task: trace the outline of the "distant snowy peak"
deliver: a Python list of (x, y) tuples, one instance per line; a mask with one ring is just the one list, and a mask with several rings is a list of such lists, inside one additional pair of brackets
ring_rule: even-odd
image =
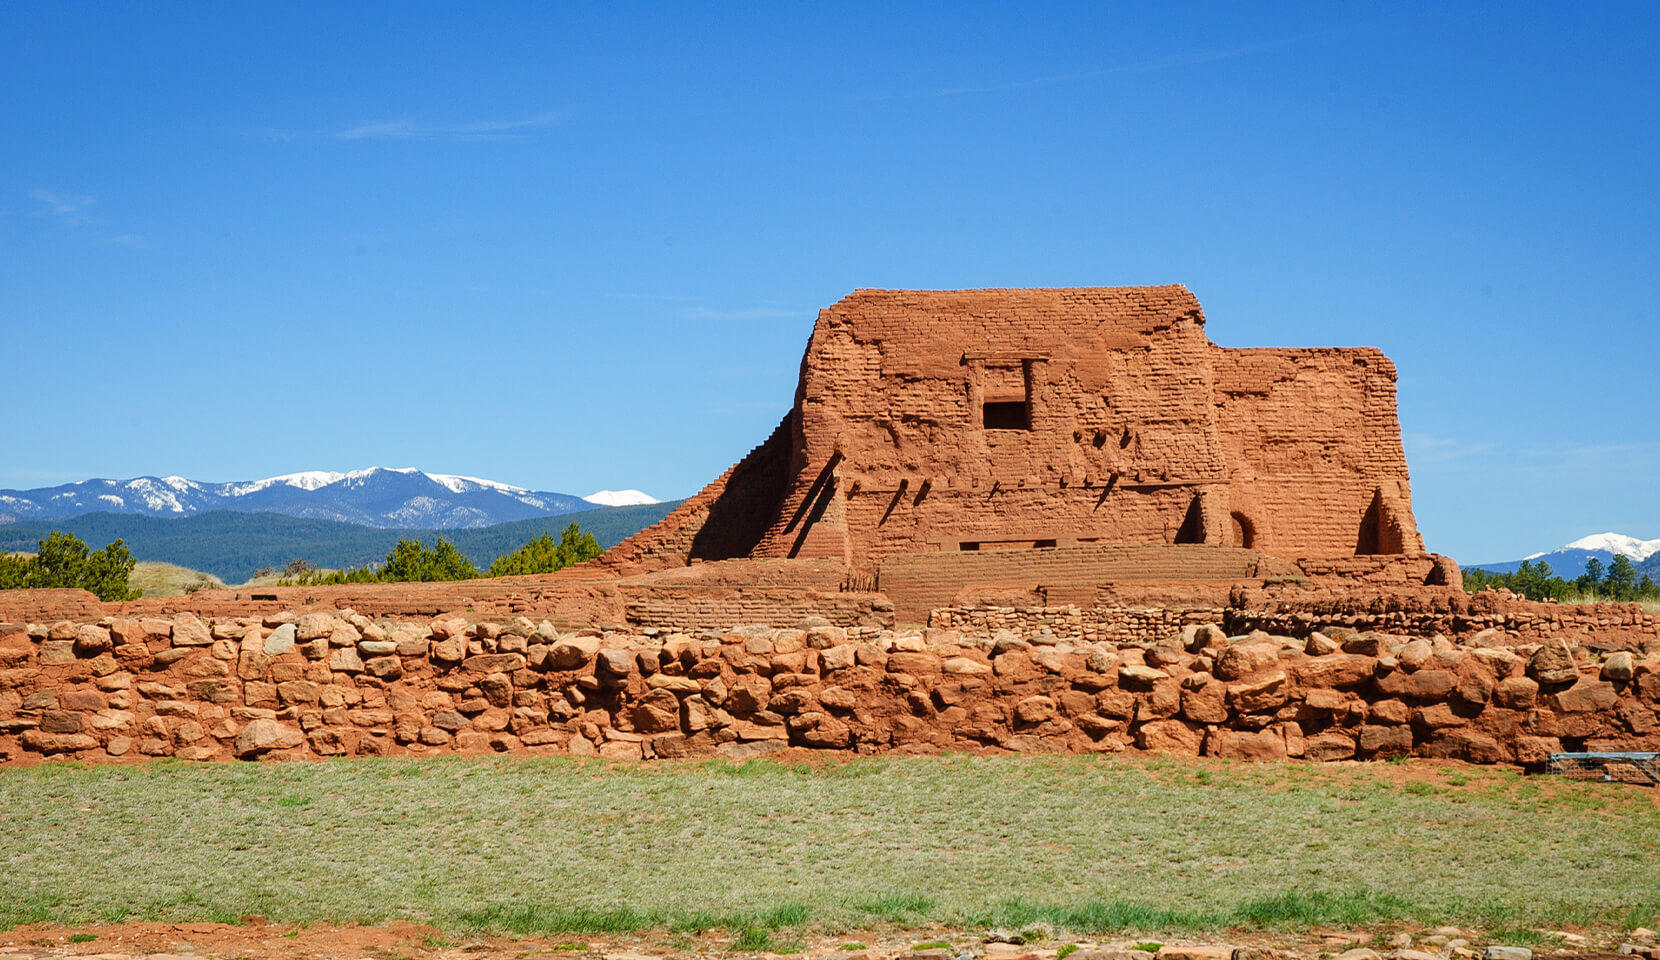
[(1568, 550), (1605, 551), (1610, 553), (1624, 555), (1635, 561), (1641, 562), (1660, 552), (1660, 539), (1642, 540), (1625, 535), (1608, 532), (1585, 537), (1568, 544), (1561, 549)]
[(290, 486), (301, 490), (312, 491), (339, 481), (347, 476), (343, 473), (320, 471), (306, 471), (272, 477), (246, 483), (226, 484), (226, 494), (230, 496), (242, 496), (275, 486)]
[[(374, 479), (380, 474), (421, 475), (454, 493), (469, 493), (485, 489), (510, 495), (529, 494), (530, 489), (479, 478), (456, 475), (425, 473), (414, 467), (399, 468), (372, 467), (364, 469), (344, 472), (306, 471), (282, 475), (251, 482), (225, 485), (227, 495), (242, 496), (280, 485), (307, 491), (313, 491), (345, 481), (352, 486), (359, 486)], [(180, 478), (166, 478), (169, 483)]]
[(603, 506), (622, 506), (655, 504), (661, 501), (638, 490), (628, 489), (618, 491), (602, 490), (581, 498), (590, 503)]
[(273, 512), (291, 516), (335, 520), (384, 528), (444, 528), (477, 527), (515, 520), (574, 512), (597, 505), (654, 503), (658, 501), (637, 491), (601, 492), (610, 499), (588, 500), (571, 495), (530, 489), (471, 476), (426, 473), (416, 468), (372, 467), (342, 472), (315, 470), (284, 474), (251, 481), (204, 483), (177, 476), (132, 478), (124, 480), (95, 479), (34, 490), (0, 490), (0, 523), (65, 518), (98, 511), (165, 517), (189, 516), (209, 511)]
[(483, 479), (458, 475), (426, 474), (429, 478), (455, 493), (465, 493), (480, 489), (487, 489), (509, 494), (527, 494), (531, 492), (528, 488), (519, 487)]
[(1605, 567), (1622, 555), (1636, 564), (1640, 573), (1652, 573), (1660, 579), (1660, 539), (1646, 540), (1610, 532), (1587, 536), (1553, 550), (1532, 554), (1520, 560), (1465, 564), (1494, 573), (1514, 573), (1524, 561), (1548, 565), (1553, 574), (1571, 580), (1583, 574), (1589, 561), (1594, 559)]

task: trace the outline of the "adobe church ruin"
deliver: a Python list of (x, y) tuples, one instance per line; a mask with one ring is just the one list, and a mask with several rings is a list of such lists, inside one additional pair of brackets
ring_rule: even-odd
[(454, 582), (232, 588), (104, 605), (85, 591), (0, 591), (0, 765), (54, 756), (86, 761), (517, 752), (641, 759), (722, 754), (740, 759), (791, 747), (859, 752), (977, 750), (1104, 752), (1135, 748), (1245, 759), (1431, 757), (1538, 765), (1560, 750), (1625, 751), (1660, 747), (1660, 616), (1633, 605), (1540, 604), (1495, 591), (1465, 594), (1455, 563), (1424, 552), (1412, 515), (1390, 362), (1375, 349), (1222, 349), (1206, 339), (1200, 306), (1182, 286), (1142, 288), (939, 292), (859, 291), (818, 315), (793, 409), (767, 442), (666, 518), (593, 561), (549, 575)]
[[(871, 583), (914, 572), (918, 563), (893, 560), (921, 554), (972, 577), (975, 566), (939, 554), (1034, 548), (1061, 551), (1036, 561), (1056, 568), (1109, 554), (1079, 547), (1206, 545), (1289, 559), (1426, 554), (1414, 521), (1396, 410), (1394, 365), (1377, 349), (1228, 349), (1208, 341), (1201, 305), (1185, 287), (1150, 287), (947, 291), (859, 290), (820, 313), (804, 358), (794, 407), (767, 442), (655, 527), (616, 547), (599, 562), (624, 575), (734, 558), (829, 558)], [(1212, 567), (1250, 562), (1236, 551), (1120, 552), (1145, 576), (1220, 578)]]

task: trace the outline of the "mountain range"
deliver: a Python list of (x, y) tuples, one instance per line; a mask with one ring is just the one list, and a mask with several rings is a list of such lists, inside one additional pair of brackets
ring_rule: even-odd
[(298, 472), (259, 480), (218, 483), (194, 481), (179, 476), (134, 478), (123, 480), (95, 479), (31, 490), (0, 490), (0, 524), (59, 520), (95, 512), (171, 518), (187, 517), (215, 511), (280, 514), (291, 517), (343, 522), (383, 529), (450, 529), (481, 528), (506, 522), (578, 512), (598, 506), (649, 505), (659, 501), (637, 490), (599, 491), (586, 498), (561, 493), (538, 491), (474, 477), (426, 473), (414, 468), (370, 468), (342, 473), (318, 471)]
[(381, 562), (399, 539), (420, 540), (431, 547), (440, 536), (450, 540), (480, 568), (545, 532), (557, 540), (566, 524), (575, 522), (606, 549), (666, 516), (679, 502), (652, 504), (593, 508), (555, 516), (544, 516), (482, 527), (444, 530), (375, 528), (330, 520), (299, 518), (268, 512), (213, 511), (186, 517), (162, 518), (97, 512), (55, 521), (0, 525), (0, 552), (32, 552), (54, 529), (70, 533), (95, 548), (121, 538), (136, 560), (166, 562), (213, 574), (228, 583), (242, 583), (263, 568), (281, 568), (296, 557), (322, 568), (352, 568)]
[(1587, 561), (1596, 557), (1606, 568), (1616, 555), (1626, 556), (1634, 562), (1639, 573), (1648, 573), (1660, 580), (1660, 539), (1644, 540), (1626, 535), (1609, 532), (1590, 535), (1550, 551), (1536, 553), (1522, 559), (1501, 562), (1465, 564), (1465, 566), (1482, 569), (1495, 573), (1514, 573), (1524, 561), (1548, 563), (1553, 574), (1567, 580), (1575, 579), (1584, 573)]

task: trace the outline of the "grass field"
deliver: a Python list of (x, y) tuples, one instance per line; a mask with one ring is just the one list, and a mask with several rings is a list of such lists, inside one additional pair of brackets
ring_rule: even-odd
[(886, 758), (810, 766), (759, 762), (615, 766), (596, 761), (483, 759), (391, 760), (77, 768), (58, 764), (0, 772), (0, 929), (33, 920), (70, 924), (129, 919), (230, 920), (253, 914), (282, 922), (417, 920), (452, 929), (589, 934), (644, 929), (859, 929), (887, 923), (1021, 926), (1041, 922), (1082, 934), (1456, 922), (1489, 931), (1570, 926), (1607, 931), (1660, 921), (1660, 803), (1649, 789), (1525, 778), (1513, 772), (1453, 766), (1246, 764), (1139, 757)]
[(210, 574), (169, 563), (155, 562), (137, 562), (129, 578), (129, 587), (142, 591), (142, 596), (157, 597), (182, 595), (194, 589), (219, 588), (226, 586), (220, 579)]

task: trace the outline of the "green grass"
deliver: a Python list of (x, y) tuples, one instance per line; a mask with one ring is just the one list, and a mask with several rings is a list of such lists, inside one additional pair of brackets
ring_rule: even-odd
[(1502, 927), (1489, 931), (1488, 937), (1491, 941), (1508, 945), (1533, 947), (1544, 946), (1554, 946), (1562, 944), (1562, 939), (1539, 930), (1523, 927)]
[(909, 924), (928, 916), (936, 906), (934, 899), (914, 894), (887, 894), (861, 900), (854, 904), (856, 909), (874, 918), (898, 924)]
[(1660, 925), (1651, 865), (1660, 860), (1654, 798), (1641, 788), (1527, 779), (1506, 770), (1236, 763), (1141, 757), (872, 758), (814, 766), (764, 762), (617, 766), (597, 761), (516, 759), (348, 760), (319, 763), (0, 768), (0, 809), (28, 813), (0, 818), (0, 929), (29, 922), (269, 918), (281, 923), (418, 921), (449, 930), (580, 936), (658, 929), (758, 939), (784, 950), (805, 930), (858, 930), (881, 924), (1154, 936), (1240, 928), (1267, 930), (1447, 922), (1480, 930), (1576, 927), (1611, 930)]

